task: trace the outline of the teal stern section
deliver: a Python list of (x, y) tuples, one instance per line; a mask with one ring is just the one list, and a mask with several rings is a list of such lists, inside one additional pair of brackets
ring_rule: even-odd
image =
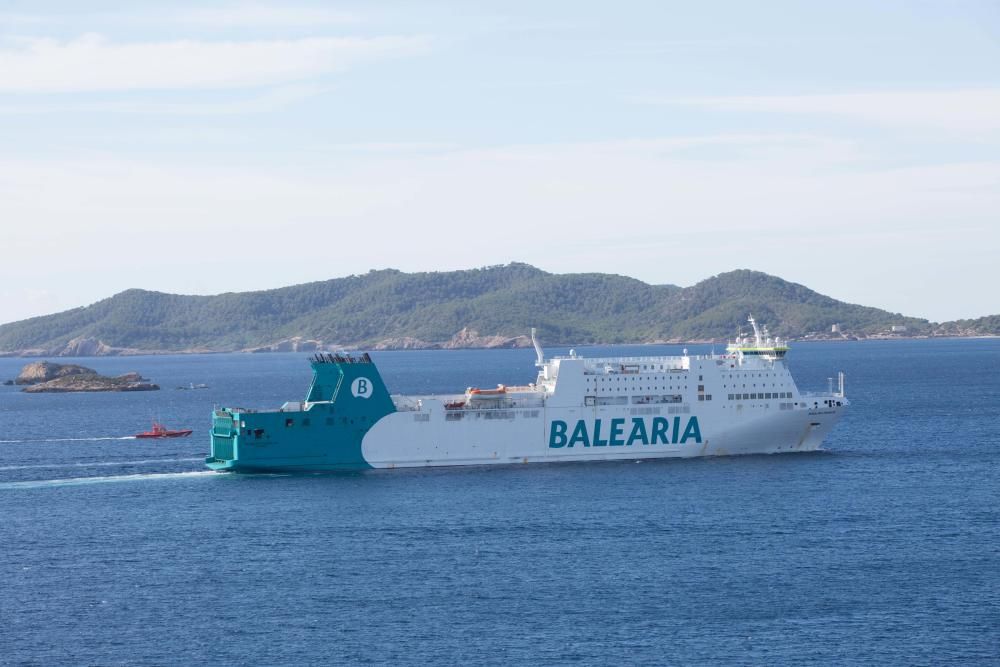
[(380, 419), (396, 410), (375, 364), (366, 353), (359, 357), (318, 353), (312, 360), (313, 379), (304, 401), (286, 403), (278, 410), (254, 410), (239, 408), (224, 408), (214, 411), (210, 457), (206, 457), (206, 465), (213, 470), (244, 472), (305, 472), (357, 470), (371, 468), (362, 455), (362, 441), (366, 433)]

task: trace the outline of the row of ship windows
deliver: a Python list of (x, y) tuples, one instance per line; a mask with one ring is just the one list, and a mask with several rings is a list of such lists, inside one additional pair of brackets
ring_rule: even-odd
[[(460, 421), (464, 419), (501, 420), (512, 420), (516, 418), (525, 418), (536, 419), (540, 417), (540, 410), (524, 411), (519, 412), (506, 410), (480, 412), (472, 410), (468, 411), (456, 411), (447, 411), (445, 417), (446, 421)], [(430, 421), (430, 415), (425, 413), (414, 413), (414, 421), (422, 422), (426, 422)]]
[[(629, 381), (633, 382), (640, 381), (644, 382), (655, 381), (664, 381), (669, 376), (629, 377), (618, 377), (612, 377), (592, 378), (595, 383), (599, 381), (602, 383), (607, 382), (616, 382)], [(586, 378), (587, 383), (591, 383), (591, 378)], [(701, 380), (702, 376), (699, 376), (699, 380)]]
[[(598, 381), (601, 383), (621, 383), (622, 381), (634, 383), (639, 382), (661, 381), (667, 379), (666, 376), (655, 376), (651, 377), (620, 377), (594, 378), (593, 381), (596, 385)], [(779, 374), (747, 374), (742, 377), (736, 377), (737, 380), (751, 378), (779, 377)], [(724, 375), (723, 378), (734, 379), (732, 375)], [(702, 381), (704, 376), (699, 375), (697, 380)], [(586, 378), (586, 382), (590, 384), (592, 378)]]
[(764, 393), (754, 393), (728, 394), (728, 400), (759, 400), (792, 398), (792, 392), (766, 392)]
[[(662, 371), (666, 370), (672, 372), (687, 372), (689, 369), (676, 367), (667, 367), (662, 364), (653, 364), (649, 365), (641, 365), (641, 370), (647, 370), (654, 371), (658, 370)], [(636, 372), (640, 369), (640, 365), (636, 364), (623, 364), (618, 366), (620, 368), (624, 368), (626, 372)], [(593, 367), (585, 367), (585, 373), (594, 373), (607, 372), (603, 369), (596, 369)], [(612, 370), (612, 372), (621, 372)]]
[[(630, 408), (629, 411), (630, 415), (656, 415), (661, 414), (663, 408), (657, 407), (640, 407), (636, 408)], [(666, 408), (668, 414), (690, 414), (691, 409), (689, 405), (678, 405), (676, 406), (670, 406)]]
[(631, 399), (631, 403), (640, 405), (651, 404), (658, 404), (681, 403), (684, 398), (680, 395), (633, 395), (630, 397), (626, 395), (616, 395), (612, 396), (584, 396), (584, 406), (603, 405), (626, 405)]
[[(631, 391), (650, 391), (671, 390), (675, 390), (673, 386), (669, 386), (657, 387), (659, 386), (643, 387), (638, 387), (625, 388), (617, 387), (609, 387), (605, 388), (601, 387), (594, 388), (593, 391), (598, 392), (616, 392), (633, 390)], [(676, 390), (688, 390), (687, 386), (682, 387), (678, 386)]]
[[(256, 429), (246, 428), (245, 433), (247, 436), (254, 435), (259, 438), (264, 433), (264, 429)], [(285, 428), (293, 428), (296, 424), (295, 418), (286, 418), (284, 424)], [(341, 417), (339, 420), (343, 426), (356, 423), (353, 418)], [(311, 419), (307, 417), (298, 421), (298, 424), (303, 427), (307, 427), (311, 426)], [(325, 417), (325, 425), (332, 426), (336, 424), (337, 419), (333, 417)], [(362, 416), (359, 418), (361, 422), (368, 422), (367, 416)]]
[[(799, 403), (786, 402), (782, 402), (777, 404), (772, 403), (767, 403), (751, 404), (749, 407), (763, 408), (768, 409), (775, 405), (777, 405), (780, 410), (792, 410)], [(738, 410), (744, 408), (744, 404), (741, 403), (731, 407), (733, 407)], [(721, 407), (726, 408), (729, 406), (724, 405)]]

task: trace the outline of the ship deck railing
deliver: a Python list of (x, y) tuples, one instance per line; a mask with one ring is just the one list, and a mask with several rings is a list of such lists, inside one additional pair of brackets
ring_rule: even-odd
[(601, 357), (587, 357), (579, 355), (575, 356), (559, 356), (553, 357), (553, 359), (564, 360), (582, 360), (589, 363), (612, 364), (656, 363), (681, 362), (688, 359), (698, 360), (715, 359), (722, 358), (727, 355), (710, 354), (708, 355), (677, 355), (643, 356)]
[(310, 407), (319, 403), (329, 403), (329, 401), (306, 402), (302, 401), (285, 402), (280, 408), (255, 408), (227, 407), (222, 410), (232, 413), (247, 414), (264, 414), (271, 413), (300, 412), (308, 410)]
[(533, 384), (529, 384), (527, 385), (505, 385), (505, 389), (507, 393), (517, 393), (522, 394), (537, 393), (541, 394), (542, 390), (537, 386)]
[(511, 398), (503, 397), (484, 399), (468, 402), (465, 394), (408, 396), (396, 395), (390, 396), (397, 411), (404, 412), (411, 412), (423, 411), (426, 407), (423, 402), (431, 400), (441, 402), (448, 411), (479, 411), (544, 408), (544, 399), (539, 391), (540, 396), (519, 396)]
[(845, 398), (843, 395), (836, 391), (832, 392), (826, 391), (819, 392), (809, 391), (800, 391), (798, 394), (799, 398), (806, 399), (841, 399)]
[(560, 360), (582, 360), (587, 367), (602, 368), (606, 366), (617, 367), (621, 366), (652, 365), (661, 365), (666, 367), (662, 370), (672, 369), (687, 370), (691, 361), (716, 361), (736, 358), (732, 355), (709, 354), (704, 355), (657, 356), (641, 357), (554, 357)]

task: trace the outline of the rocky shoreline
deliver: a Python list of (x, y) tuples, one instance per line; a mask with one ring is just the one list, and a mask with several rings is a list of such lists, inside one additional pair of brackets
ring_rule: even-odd
[[(477, 331), (464, 328), (447, 341), (429, 341), (407, 336), (389, 338), (373, 342), (329, 343), (320, 340), (295, 337), (280, 340), (270, 344), (239, 349), (219, 349), (193, 348), (178, 350), (119, 348), (91, 339), (85, 344), (74, 341), (57, 349), (27, 349), (12, 351), (0, 351), (0, 358), (133, 356), (148, 355), (251, 353), (336, 351), (347, 349), (363, 349), (375, 351), (414, 350), (491, 349), (531, 348), (530, 336), (480, 335)], [(934, 338), (994, 338), (998, 336), (972, 332), (917, 335), (877, 334), (862, 336), (840, 335), (823, 332), (807, 334), (787, 339), (793, 343), (809, 342), (910, 340)], [(705, 344), (726, 345), (726, 340), (676, 338), (614, 343), (597, 342), (580, 344), (553, 343), (547, 340), (549, 345), (567, 346), (608, 345), (688, 345)]]
[(25, 386), (22, 390), (27, 393), (113, 392), (148, 391), (160, 390), (159, 386), (150, 382), (138, 373), (134, 372), (112, 377), (100, 375), (94, 369), (74, 364), (58, 364), (46, 361), (30, 363), (24, 366), (17, 378), (4, 384), (11, 384)]

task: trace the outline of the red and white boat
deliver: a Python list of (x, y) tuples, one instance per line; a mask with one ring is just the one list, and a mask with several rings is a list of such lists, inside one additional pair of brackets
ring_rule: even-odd
[(150, 430), (135, 434), (135, 437), (139, 439), (164, 438), (186, 437), (191, 435), (192, 429), (176, 430), (171, 430), (158, 422), (154, 421)]

